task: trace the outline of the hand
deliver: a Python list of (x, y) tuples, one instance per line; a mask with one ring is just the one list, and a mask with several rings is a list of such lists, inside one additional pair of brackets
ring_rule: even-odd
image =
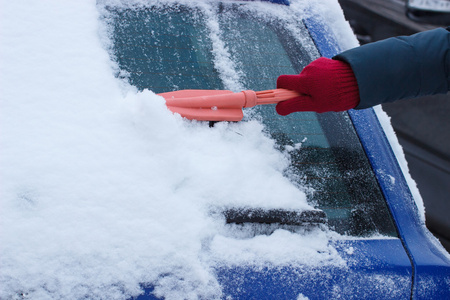
[(287, 115), (294, 112), (303, 111), (313, 111), (321, 113), (331, 111), (343, 111), (351, 109), (357, 106), (360, 100), (357, 82), (353, 72), (349, 64), (338, 60), (334, 60), (322, 57), (308, 64), (299, 75), (281, 75), (277, 81), (277, 88), (282, 88), (294, 90), (302, 94), (301, 96), (278, 103), (276, 107), (277, 113), (281, 115)]

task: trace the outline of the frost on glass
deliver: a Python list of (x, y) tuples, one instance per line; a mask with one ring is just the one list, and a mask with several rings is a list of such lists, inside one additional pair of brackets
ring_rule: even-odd
[(128, 8), (114, 9), (112, 14), (113, 18), (114, 34), (112, 35), (115, 55), (121, 71), (125, 73), (129, 83), (135, 86), (140, 90), (149, 89), (156, 93), (177, 90), (188, 86), (192, 89), (208, 89), (220, 87), (221, 83), (214, 68), (212, 53), (212, 46), (205, 28), (204, 17), (199, 11), (194, 9), (189, 11), (181, 7), (169, 8), (165, 7), (157, 9), (146, 8), (139, 10)]

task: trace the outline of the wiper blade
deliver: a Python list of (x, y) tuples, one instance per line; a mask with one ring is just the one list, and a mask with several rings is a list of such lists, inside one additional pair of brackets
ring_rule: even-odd
[(223, 211), (223, 213), (226, 219), (226, 223), (230, 224), (233, 223), (237, 224), (250, 223), (273, 224), (300, 226), (304, 225), (323, 224), (327, 224), (327, 218), (325, 212), (321, 210), (298, 210), (276, 209), (248, 208), (231, 208)]

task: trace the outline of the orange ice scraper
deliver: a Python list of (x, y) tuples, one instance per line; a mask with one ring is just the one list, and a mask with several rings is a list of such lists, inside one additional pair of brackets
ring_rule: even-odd
[(256, 91), (248, 90), (236, 93), (226, 90), (184, 90), (157, 94), (165, 98), (168, 109), (190, 120), (209, 121), (239, 121), (243, 119), (243, 113), (242, 108), (265, 104), (273, 104), (300, 96), (297, 92), (285, 89), (273, 89), (275, 90)]

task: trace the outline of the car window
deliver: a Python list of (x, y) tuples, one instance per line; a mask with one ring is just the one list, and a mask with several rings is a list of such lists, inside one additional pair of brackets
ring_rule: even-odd
[[(227, 65), (239, 79), (236, 85), (245, 89), (262, 90), (275, 88), (276, 78), (282, 74), (297, 74), (310, 62), (320, 55), (300, 18), (294, 19), (270, 14), (266, 11), (260, 14), (250, 11), (247, 6), (234, 3), (226, 3), (217, 5), (219, 34), (211, 35), (211, 26), (200, 9), (180, 5), (131, 8), (109, 7), (111, 36), (113, 47), (111, 54), (119, 67), (117, 76), (122, 77), (140, 90), (148, 89), (158, 93), (184, 89), (232, 89), (220, 69), (218, 58), (212, 39), (219, 39), (227, 51)], [(347, 113), (324, 113), (302, 112), (283, 117), (277, 115), (272, 104), (246, 110), (246, 119), (259, 119), (265, 126), (269, 135), (275, 139), (280, 150), (290, 154), (292, 164), (285, 174), (307, 193), (309, 202), (326, 213), (329, 227), (339, 233), (354, 236), (365, 236), (377, 234), (397, 236), (395, 227), (377, 181)]]

